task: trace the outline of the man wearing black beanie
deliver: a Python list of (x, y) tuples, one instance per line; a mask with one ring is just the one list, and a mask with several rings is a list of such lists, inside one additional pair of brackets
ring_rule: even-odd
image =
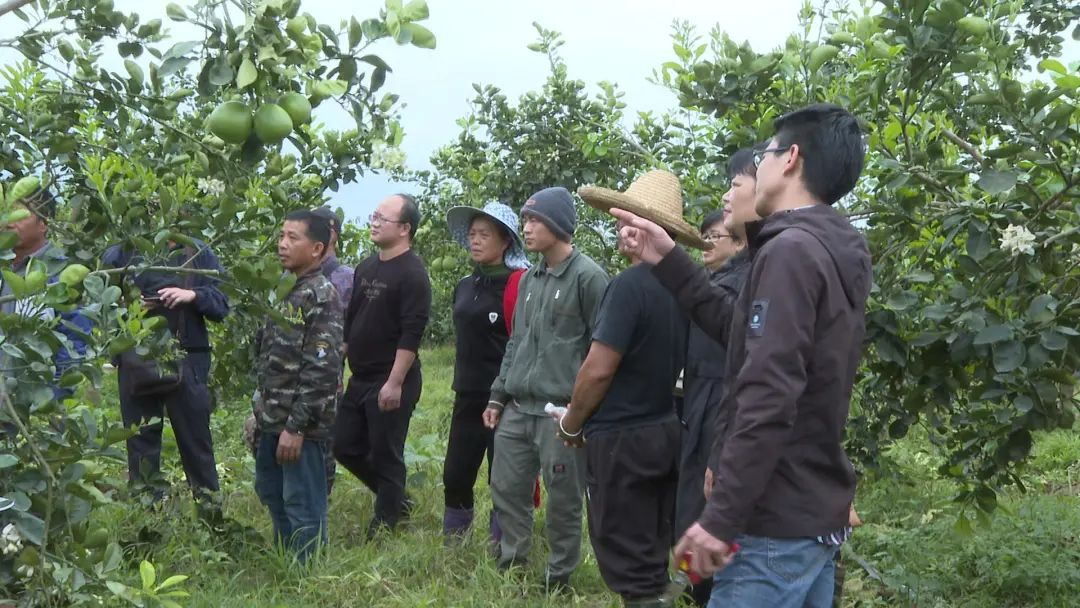
[(491, 492), (503, 534), (498, 550), (500, 567), (506, 568), (523, 563), (530, 552), (533, 524), (533, 480), (541, 473), (548, 497), (546, 529), (550, 548), (546, 577), (549, 592), (567, 588), (570, 575), (580, 562), (585, 464), (582, 451), (565, 446), (552, 430), (544, 410), (547, 403), (564, 406), (570, 401), (574, 380), (588, 350), (599, 306), (608, 282), (607, 274), (592, 260), (573, 248), (571, 241), (577, 219), (572, 196), (565, 188), (547, 188), (531, 196), (523, 205), (524, 239), (527, 250), (541, 254), (541, 261), (526, 272), (520, 282), (511, 335), (484, 419), (489, 428), (495, 428), (495, 456), (491, 476)]

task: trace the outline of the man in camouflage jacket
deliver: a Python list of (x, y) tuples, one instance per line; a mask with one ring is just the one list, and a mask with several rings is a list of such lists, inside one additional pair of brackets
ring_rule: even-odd
[(259, 433), (255, 486), (260, 499), (269, 509), (273, 522), (275, 540), (292, 549), (303, 562), (318, 546), (326, 543), (327, 487), (324, 464), (327, 438), (333, 422), (343, 353), (343, 315), (341, 301), (333, 285), (319, 270), (330, 239), (330, 228), (326, 220), (308, 211), (296, 211), (287, 216), (279, 239), (278, 254), (285, 269), (298, 278), (282, 304), (283, 322), (270, 319), (259, 333), (257, 363), (259, 394), (253, 406)]

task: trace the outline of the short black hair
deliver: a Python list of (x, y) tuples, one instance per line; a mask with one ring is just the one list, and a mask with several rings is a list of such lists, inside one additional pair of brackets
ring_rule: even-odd
[(857, 118), (836, 104), (821, 103), (807, 106), (779, 117), (774, 121), (775, 139), (779, 147), (797, 145), (803, 160), (803, 183), (809, 192), (826, 204), (833, 204), (853, 189), (863, 169), (865, 160), (865, 146)]
[(724, 215), (722, 211), (713, 211), (706, 215), (703, 220), (700, 227), (700, 232), (704, 234), (706, 231), (714, 225), (723, 221)]
[(727, 176), (729, 180), (733, 179), (738, 176), (756, 177), (756, 166), (754, 162), (754, 148), (743, 148), (735, 152), (728, 161), (727, 170)]
[(409, 223), (410, 227), (410, 231), (409, 236), (411, 242), (414, 238), (421, 221), (421, 216), (418, 203), (415, 197), (411, 195), (403, 193), (399, 193), (394, 195), (402, 199), (403, 203), (401, 213), (400, 221)]
[(40, 219), (47, 223), (52, 220), (55, 216), (57, 208), (57, 202), (54, 195), (48, 189), (42, 188), (38, 188), (29, 194), (14, 202), (23, 206)]
[(303, 222), (306, 227), (306, 234), (311, 240), (324, 244), (324, 247), (329, 247), (331, 235), (331, 228), (328, 221), (310, 210), (304, 209), (291, 211), (285, 218), (285, 221), (296, 221)]

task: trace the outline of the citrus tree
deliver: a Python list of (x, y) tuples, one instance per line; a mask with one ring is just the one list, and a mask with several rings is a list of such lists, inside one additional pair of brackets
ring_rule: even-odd
[(682, 106), (711, 117), (733, 147), (762, 140), (777, 115), (810, 102), (832, 101), (848, 107), (865, 123), (869, 162), (855, 194), (841, 203), (868, 235), (875, 262), (875, 283), (869, 305), (867, 351), (850, 428), (850, 448), (866, 466), (873, 466), (886, 445), (919, 425), (944, 455), (939, 473), (960, 483), (958, 501), (984, 515), (996, 507), (996, 492), (1004, 484), (1020, 484), (1017, 468), (1029, 454), (1034, 431), (1073, 427), (1078, 407), (1075, 384), (1080, 363), (1080, 141), (1080, 65), (1063, 57), (1064, 39), (1080, 40), (1076, 3), (1044, 1), (881, 0), (853, 8), (828, 2), (804, 6), (801, 29), (778, 51), (759, 53), (716, 30), (703, 42), (685, 31), (675, 37), (678, 60), (664, 65), (657, 77), (678, 93)]
[[(110, 0), (40, 0), (3, 3), (0, 18), (27, 22), (21, 33), (0, 45), (24, 56), (24, 61), (4, 67), (0, 87), (0, 173), (7, 188), (0, 207), (0, 227), (25, 214), (14, 204), (34, 185), (58, 194), (63, 204), (49, 226), (50, 237), (68, 257), (32, 262), (24, 274), (11, 271), (15, 234), (0, 231), (0, 269), (22, 311), (80, 309), (93, 325), (84, 355), (57, 377), (55, 354), (69, 343), (61, 315), (0, 314), (0, 347), (4, 381), (0, 389), (0, 523), (0, 587), (27, 605), (99, 602), (115, 594), (132, 601), (169, 603), (180, 580), (142, 576), (143, 587), (127, 587), (119, 548), (91, 524), (93, 509), (122, 495), (122, 482), (105, 478), (103, 463), (122, 460), (117, 444), (130, 436), (92, 400), (102, 381), (101, 365), (128, 348), (168, 353), (174, 346), (157, 320), (144, 317), (137, 294), (127, 293), (119, 276), (164, 263), (168, 243), (191, 245), (196, 239), (209, 245), (223, 262), (222, 288), (231, 299), (232, 314), (225, 325), (214, 328), (215, 369), (228, 369), (220, 388), (240, 392), (250, 388), (250, 336), (288, 289), (274, 254), (279, 221), (291, 209), (321, 204), (329, 191), (362, 175), (375, 157), (397, 147), (403, 134), (397, 118), (397, 96), (382, 90), (391, 69), (371, 48), (383, 40), (433, 49), (435, 36), (420, 24), (429, 14), (424, 0), (391, 1), (374, 17), (325, 25), (303, 11), (300, 0), (199, 0), (188, 5), (167, 4), (163, 21), (115, 10)], [(100, 269), (100, 253), (113, 243), (141, 253), (146, 264), (128, 269)], [(331, 129), (319, 120), (322, 106), (340, 105), (353, 120), (342, 129)], [(196, 32), (192, 39), (178, 39), (169, 29)], [(74, 391), (74, 396), (57, 400), (55, 386)]]

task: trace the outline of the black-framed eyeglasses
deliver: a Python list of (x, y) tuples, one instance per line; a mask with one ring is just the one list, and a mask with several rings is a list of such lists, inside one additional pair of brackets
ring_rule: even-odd
[(753, 160), (755, 168), (759, 167), (767, 153), (779, 153), (784, 152), (792, 148), (794, 144), (782, 147), (770, 148), (755, 151), (753, 155)]
[(372, 224), (394, 223), (395, 224), (404, 224), (409, 223), (404, 221), (390, 219), (383, 216), (377, 212), (373, 212), (369, 217), (369, 222)]
[(732, 238), (732, 235), (711, 232), (703, 235), (702, 239), (707, 242), (717, 242), (725, 238)]

